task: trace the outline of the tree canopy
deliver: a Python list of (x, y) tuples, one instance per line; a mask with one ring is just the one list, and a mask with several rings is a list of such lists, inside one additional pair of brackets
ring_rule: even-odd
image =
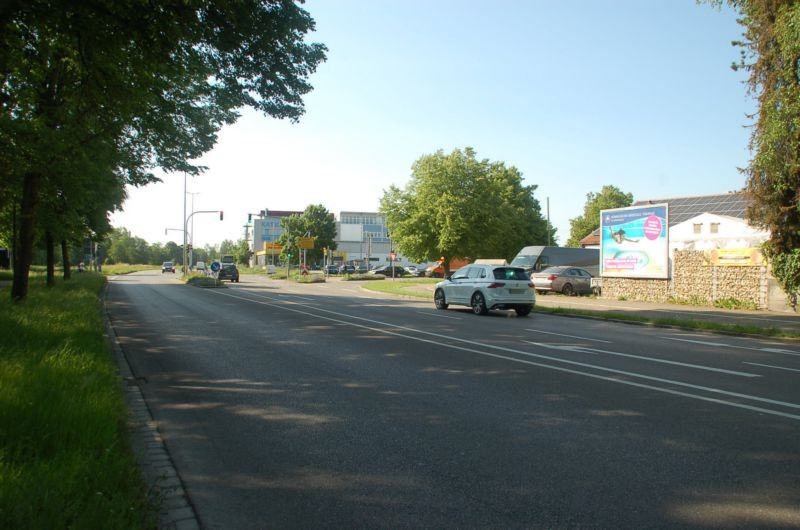
[[(220, 127), (236, 121), (238, 109), (249, 106), (273, 117), (297, 121), (304, 111), (302, 97), (312, 89), (307, 79), (325, 58), (325, 46), (302, 41), (314, 28), (314, 21), (296, 2), (281, 0), (241, 0), (236, 2), (167, 0), (151, 5), (137, 1), (8, 0), (0, 9), (0, 215), (16, 214), (19, 224), (15, 238), (13, 298), (25, 298), (33, 245), (45, 232), (52, 241), (51, 227), (66, 227), (96, 239), (107, 227), (106, 213), (122, 206), (125, 185), (143, 185), (157, 180), (151, 170), (158, 166), (168, 172), (185, 171), (194, 174), (204, 169), (191, 162), (213, 147)], [(47, 216), (36, 214), (47, 207)]]
[(741, 47), (741, 61), (732, 66), (736, 69), (742, 69), (749, 73), (748, 86), (749, 94), (758, 100), (758, 110), (751, 136), (750, 146), (753, 156), (748, 167), (744, 170), (747, 177), (745, 190), (751, 201), (746, 215), (751, 224), (769, 230), (770, 238), (766, 245), (767, 254), (772, 258), (773, 271), (788, 292), (797, 293), (800, 287), (800, 213), (800, 104), (800, 4), (791, 1), (729, 0), (729, 4), (740, 12), (739, 22), (744, 27), (743, 40), (733, 43)]
[(590, 234), (600, 226), (600, 211), (606, 209), (620, 208), (630, 206), (633, 201), (633, 195), (630, 193), (624, 193), (616, 187), (612, 185), (605, 185), (599, 193), (590, 192), (586, 196), (586, 201), (584, 208), (583, 215), (570, 219), (570, 236), (566, 244), (567, 247), (579, 247), (582, 239)]
[(535, 185), (523, 185), (521, 174), (517, 168), (486, 159), (478, 160), (473, 149), (468, 147), (463, 150), (457, 149), (446, 155), (441, 149), (433, 154), (423, 156), (413, 163), (410, 181), (404, 190), (392, 185), (381, 198), (380, 209), (385, 215), (392, 240), (402, 252), (411, 259), (420, 262), (435, 261), (445, 257), (445, 268), (449, 271), (449, 259), (462, 257), (511, 259), (524, 245), (543, 244), (548, 240), (546, 221), (542, 218), (540, 204), (534, 197)]
[(290, 252), (295, 256), (299, 256), (298, 249), (298, 239), (305, 236), (314, 238), (314, 249), (308, 249), (306, 257), (308, 262), (321, 262), (323, 258), (323, 248), (336, 249), (335, 239), (336, 235), (336, 225), (334, 215), (321, 204), (307, 206), (302, 215), (293, 215), (281, 219), (281, 225), (284, 230), (278, 241), (284, 248), (284, 253)]

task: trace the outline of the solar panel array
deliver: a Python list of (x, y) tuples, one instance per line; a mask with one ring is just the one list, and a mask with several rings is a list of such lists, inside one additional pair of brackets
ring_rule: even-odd
[(670, 226), (680, 223), (704, 213), (709, 213), (739, 218), (744, 218), (748, 200), (742, 192), (714, 195), (658, 199), (642, 200), (634, 202), (633, 206), (645, 206), (649, 204), (659, 204), (668, 203), (669, 207), (668, 212)]

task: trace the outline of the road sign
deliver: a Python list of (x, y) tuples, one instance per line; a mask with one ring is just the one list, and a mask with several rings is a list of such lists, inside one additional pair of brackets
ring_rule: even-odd
[(298, 240), (298, 249), (314, 249), (314, 237), (299, 237)]
[(219, 262), (217, 261), (213, 261), (210, 267), (212, 271), (213, 272), (217, 272), (219, 271), (221, 266)]

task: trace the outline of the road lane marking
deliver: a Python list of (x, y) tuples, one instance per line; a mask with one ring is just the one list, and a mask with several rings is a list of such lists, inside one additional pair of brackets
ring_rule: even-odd
[(598, 339), (586, 337), (577, 336), (546, 331), (533, 329), (525, 329), (528, 331), (539, 333), (559, 336), (578, 339), (591, 341), (605, 343), (612, 343), (612, 341)]
[(301, 296), (293, 294), (288, 294), (278, 293), (277, 296), (282, 297), (291, 297), (306, 301), (311, 301), (311, 302), (315, 301), (315, 299)]
[(745, 346), (713, 342), (662, 336), (661, 339), (685, 342), (718, 347), (723, 347), (753, 351), (784, 354), (787, 355), (800, 356), (800, 353), (779, 348), (772, 348), (760, 347), (760, 348)]
[(770, 353), (776, 353), (796, 356), (800, 356), (800, 353), (794, 351), (782, 349), (780, 348), (758, 348), (759, 351), (762, 351)]
[(743, 364), (747, 364), (752, 365), (765, 367), (783, 370), (798, 372), (800, 372), (800, 369), (796, 369), (790, 368), (771, 365), (758, 363), (747, 362), (743, 362)]
[(452, 316), (431, 312), (416, 311), (417, 314), (420, 314), (428, 316), (435, 316), (441, 318), (451, 319), (458, 320), (463, 320), (463, 318), (459, 317)]
[(697, 340), (677, 338), (675, 337), (661, 337), (662, 339), (669, 340), (685, 342), (689, 343), (719, 347), (733, 347), (728, 344)]
[[(558, 347), (556, 348), (582, 353), (593, 353), (597, 354), (602, 353), (609, 355), (625, 357), (660, 363), (716, 372), (745, 377), (761, 377), (761, 375), (724, 369), (675, 361), (668, 360), (610, 351), (580, 346)], [(553, 347), (545, 343), (534, 342), (525, 340), (524, 342), (538, 346), (548, 348)]]
[[(568, 373), (690, 398), (787, 418), (800, 421), (800, 415), (746, 404), (646, 384), (611, 376), (607, 376), (559, 366), (508, 356), (404, 334), (381, 327), (374, 327), (327, 316), (310, 314), (308, 309), (342, 316), (340, 313), (291, 301), (280, 300), (263, 295), (264, 301), (215, 290), (210, 295), (224, 296), (262, 305), (266, 305), (307, 316), (382, 333), (446, 348), (464, 351), (475, 354)], [(560, 363), (578, 366), (605, 372), (703, 391), (711, 393), (796, 409), (800, 409), (800, 404), (786, 402), (668, 379), (594, 365), (520, 350), (463, 339), (356, 316), (346, 315), (351, 318), (383, 326), (390, 326), (407, 331), (468, 344), (474, 346), (503, 351)], [(304, 310), (287, 307), (286, 303), (300, 305)], [(276, 307), (276, 302), (283, 303)]]

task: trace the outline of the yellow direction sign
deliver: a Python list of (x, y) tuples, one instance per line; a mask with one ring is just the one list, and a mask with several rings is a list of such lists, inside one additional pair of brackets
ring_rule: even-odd
[(298, 240), (298, 249), (314, 249), (314, 237), (299, 237)]

